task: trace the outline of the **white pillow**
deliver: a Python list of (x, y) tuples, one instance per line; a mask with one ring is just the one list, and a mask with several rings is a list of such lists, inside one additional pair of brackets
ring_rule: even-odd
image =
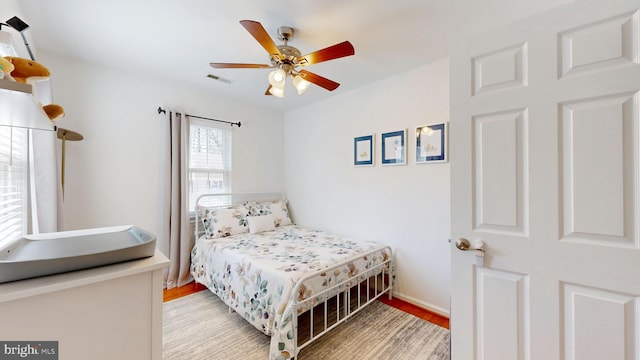
[(275, 230), (275, 224), (273, 215), (269, 214), (270, 215), (254, 216), (248, 216), (247, 218), (249, 229), (250, 234), (255, 234), (263, 232)]

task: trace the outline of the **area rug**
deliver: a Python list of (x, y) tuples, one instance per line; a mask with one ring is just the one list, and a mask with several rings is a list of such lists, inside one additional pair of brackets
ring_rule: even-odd
[[(376, 301), (365, 308), (348, 321), (340, 325), (300, 352), (298, 360), (378, 359), (409, 360), (421, 359), (430, 360), (449, 360), (449, 331), (397, 309)], [(201, 291), (163, 304), (163, 359), (168, 360), (229, 359), (268, 360), (270, 338), (257, 330), (239, 315), (229, 311), (227, 306), (216, 296), (208, 291)]]

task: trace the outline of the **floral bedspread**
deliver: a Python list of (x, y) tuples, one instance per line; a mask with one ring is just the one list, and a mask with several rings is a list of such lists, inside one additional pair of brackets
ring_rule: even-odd
[[(386, 260), (391, 256), (389, 249), (378, 243), (354, 240), (336, 236), (320, 231), (308, 229), (291, 224), (272, 231), (255, 234), (248, 233), (213, 239), (202, 237), (197, 240), (191, 254), (191, 272), (196, 281), (205, 285), (235, 311), (264, 333), (271, 336), (270, 360), (288, 359), (294, 356), (294, 343), (292, 313), (292, 302), (295, 297), (299, 301), (313, 296), (333, 285), (360, 273)], [(306, 275), (317, 272), (318, 276), (304, 282), (296, 295), (292, 294), (297, 281)], [(342, 267), (326, 273), (321, 270), (340, 262), (348, 262)], [(374, 256), (359, 256), (374, 251)], [(301, 312), (307, 309), (297, 309)]]

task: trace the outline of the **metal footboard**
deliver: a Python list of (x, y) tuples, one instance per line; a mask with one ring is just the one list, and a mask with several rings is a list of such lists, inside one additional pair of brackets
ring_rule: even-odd
[[(296, 360), (300, 351), (325, 334), (347, 320), (360, 311), (366, 306), (386, 293), (391, 300), (392, 295), (394, 276), (394, 268), (393, 253), (390, 247), (384, 246), (360, 257), (373, 256), (382, 250), (390, 254), (389, 258), (360, 273), (356, 274), (317, 293), (310, 297), (300, 300), (295, 297), (292, 301), (292, 309), (294, 325), (294, 341), (295, 345), (294, 354)], [(311, 273), (299, 280), (293, 290), (293, 294), (298, 294), (306, 281), (320, 275), (316, 273)], [(327, 273), (335, 269), (340, 269), (354, 260), (351, 259), (322, 270)], [(300, 320), (303, 316), (305, 325), (302, 329)], [(298, 314), (299, 309), (310, 310)], [(308, 323), (308, 330), (305, 328)]]

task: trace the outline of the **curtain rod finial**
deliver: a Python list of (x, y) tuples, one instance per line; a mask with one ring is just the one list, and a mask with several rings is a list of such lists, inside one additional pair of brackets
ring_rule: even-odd
[(160, 107), (158, 107), (157, 112), (158, 110), (158, 114), (162, 113), (166, 114), (166, 110), (165, 110)]

